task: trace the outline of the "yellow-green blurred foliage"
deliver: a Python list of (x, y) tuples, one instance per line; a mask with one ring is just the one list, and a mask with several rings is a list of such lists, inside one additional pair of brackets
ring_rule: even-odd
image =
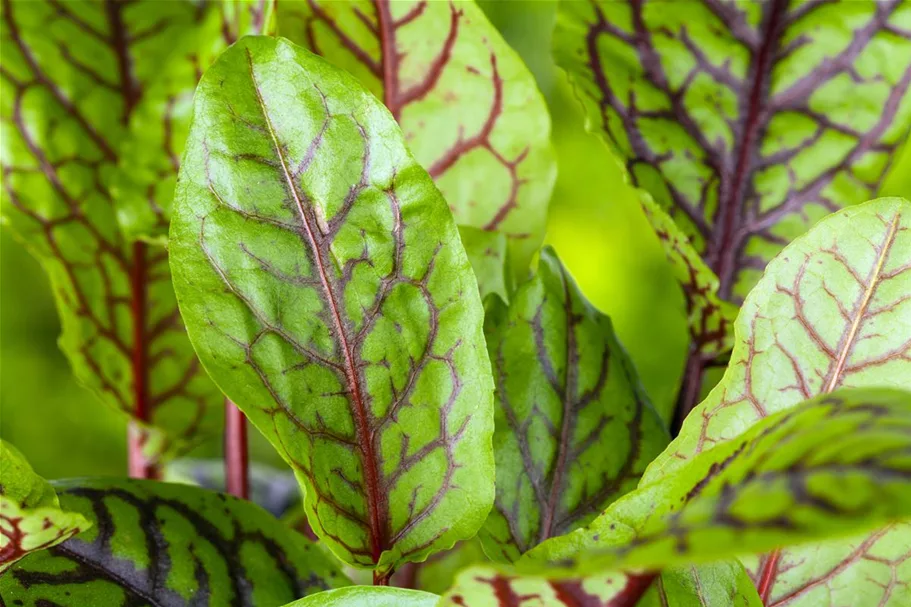
[[(552, 27), (556, 8), (555, 0), (485, 0), (480, 5), (533, 71), (549, 104), (553, 122), (553, 138), (559, 161), (559, 176), (550, 209), (548, 241), (553, 244), (591, 301), (612, 317), (619, 334), (638, 367), (643, 383), (656, 406), (666, 415), (673, 403), (686, 348), (682, 297), (669, 272), (662, 253), (618, 167), (600, 140), (585, 132), (582, 118), (563, 75), (553, 64), (550, 52)], [(17, 444), (39, 473), (52, 478), (92, 474), (125, 474), (125, 418), (106, 408), (76, 384), (56, 343), (59, 327), (47, 281), (38, 265), (4, 229), (0, 241), (0, 341), (0, 437)], [(911, 189), (911, 155), (906, 153), (893, 171), (883, 193), (902, 195)], [(278, 458), (260, 437), (253, 436), (253, 458), (276, 463)], [(215, 441), (196, 450), (199, 456), (215, 456), (221, 447)]]

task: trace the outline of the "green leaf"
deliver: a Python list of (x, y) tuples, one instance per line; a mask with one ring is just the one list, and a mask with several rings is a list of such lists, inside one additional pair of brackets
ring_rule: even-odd
[(749, 576), (740, 562), (736, 560), (728, 560), (715, 563), (665, 569), (639, 603), (637, 607), (764, 607)]
[(570, 571), (587, 573), (619, 568), (651, 569), (760, 553), (784, 546), (847, 536), (911, 516), (911, 392), (879, 388), (845, 388), (764, 418), (736, 439), (721, 443), (689, 460), (672, 475), (645, 485), (621, 498), (588, 527), (543, 544), (529, 555), (538, 560), (571, 562)]
[(692, 245), (681, 249), (695, 248), (719, 279), (718, 294), (724, 300), (739, 301), (756, 282), (768, 260), (828, 212), (866, 200), (874, 195), (911, 123), (911, 42), (906, 25), (911, 7), (899, 0), (876, 2), (812, 2), (773, 0), (757, 4), (697, 0), (668, 11), (666, 2), (593, 0), (589, 2), (561, 2), (554, 39), (555, 58), (569, 75), (593, 130), (599, 132), (626, 165), (634, 183), (647, 191), (671, 214)]
[(42, 264), (49, 276), (63, 326), (60, 343), (78, 379), (108, 404), (166, 431), (166, 436), (148, 437), (146, 447), (152, 459), (215, 432), (220, 426), (221, 396), (198, 365), (177, 311), (165, 251), (127, 241), (118, 229), (111, 186), (116, 180), (121, 144), (129, 135), (127, 124), (154, 78), (164, 70), (171, 52), (193, 33), (200, 13), (190, 2), (12, 2), (5, 0), (2, 6), (2, 148), (0, 153), (3, 175), (2, 207), (4, 220)]
[(0, 516), (0, 576), (19, 559), (31, 553), (51, 547), (89, 528), (90, 524), (82, 515), (61, 509), (56, 494), (50, 484), (35, 473), (20, 452), (9, 443), (0, 440)]
[(436, 595), (414, 590), (386, 587), (360, 586), (352, 586), (346, 588), (331, 590), (316, 594), (290, 604), (284, 607), (434, 607), (440, 598)]
[(34, 607), (52, 604), (66, 606), (101, 605), (112, 607), (123, 605), (235, 605), (278, 606), (311, 593), (348, 584), (335, 563), (301, 535), (288, 533), (287, 528), (254, 504), (226, 495), (182, 485), (142, 481), (97, 479), (68, 481), (58, 485), (62, 507), (79, 512), (94, 523), (92, 529), (55, 547), (22, 560), (0, 579), (0, 596), (7, 604)]
[(593, 307), (585, 298), (552, 249), (547, 246), (541, 254), (537, 275), (517, 289), (507, 313), (488, 329), (488, 346), (496, 383), (496, 418), (495, 445), (497, 480), (496, 504), (482, 532), (486, 552), (494, 558), (512, 561), (545, 539), (567, 533), (589, 522), (610, 503), (634, 487), (649, 461), (668, 443), (667, 433), (640, 385), (630, 360), (616, 337), (609, 318)]
[(483, 337), (483, 311), (472, 273), (449, 210), (430, 179), (408, 152), (401, 133), (386, 109), (349, 75), (285, 40), (248, 36), (229, 49), (204, 76), (197, 91), (194, 120), (181, 174), (175, 218), (171, 230), (172, 265), (183, 315), (200, 356), (213, 378), (270, 440), (295, 471), (305, 490), (306, 510), (316, 533), (345, 561), (385, 575), (405, 561), (416, 561), (476, 534), (493, 501), (492, 380)]
[(231, 44), (243, 35), (274, 33), (275, 0), (219, 0), (203, 10), (190, 35), (177, 39), (165, 67), (145, 89), (130, 114), (127, 136), (122, 141), (119, 152), (119, 171), (112, 188), (117, 208), (118, 222), (127, 238), (166, 242), (179, 166), (190, 125), (194, 92), (202, 72)]
[(411, 151), (434, 179), (449, 204), (459, 225), (503, 232), (510, 237), (514, 266), (523, 272), (544, 238), (547, 206), (556, 177), (556, 162), (550, 142), (550, 117), (533, 76), (473, 1), (442, 2), (423, 0), (312, 1), (279, 3), (280, 33), (305, 46), (353, 74), (388, 107), (401, 126)]
[(487, 231), (467, 226), (460, 226), (459, 231), (463, 245), (465, 249), (477, 280), (482, 301), (486, 300), (487, 296), (493, 294), (500, 298), (503, 302), (508, 302), (513, 288), (513, 272), (509, 271), (510, 266), (508, 248), (508, 238), (501, 232)]
[(617, 572), (577, 579), (554, 576), (545, 571), (537, 574), (517, 573), (513, 567), (488, 565), (472, 567), (460, 573), (454, 585), (438, 603), (439, 607), (525, 607), (532, 604), (536, 607), (565, 607), (569, 606), (596, 607), (632, 604), (623, 601), (632, 593), (638, 596), (642, 590), (641, 585), (650, 583), (651, 577), (630, 576)]
[[(736, 341), (729, 368), (719, 385), (687, 419), (679, 436), (646, 472), (646, 482), (675, 474), (678, 467), (706, 446), (734, 438), (766, 414), (791, 407), (804, 398), (842, 386), (892, 386), (911, 390), (911, 245), (911, 204), (899, 198), (884, 198), (834, 214), (786, 249), (769, 267), (766, 274), (747, 299), (735, 326)], [(813, 605), (823, 596), (836, 596), (839, 603), (850, 604), (859, 597), (886, 592), (872, 583), (865, 587), (842, 580), (887, 577), (902, 561), (900, 547), (911, 543), (911, 525), (899, 525), (889, 533), (869, 535), (847, 541), (784, 551), (773, 561), (746, 563), (758, 580), (766, 567), (773, 582), (769, 592), (773, 600), (786, 599), (782, 605)]]

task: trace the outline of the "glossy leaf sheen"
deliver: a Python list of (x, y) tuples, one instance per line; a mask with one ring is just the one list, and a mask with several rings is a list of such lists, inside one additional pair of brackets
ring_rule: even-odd
[(643, 486), (620, 499), (588, 527), (544, 543), (530, 555), (544, 560), (575, 563), (571, 571), (594, 572), (617, 568), (651, 569), (726, 558), (857, 533), (911, 516), (911, 402), (911, 392), (870, 388), (840, 390), (766, 417), (736, 439), (721, 444), (694, 457), (668, 477)]
[(908, 28), (911, 8), (900, 0), (876, 2), (807, 2), (792, 0), (740, 3), (698, 0), (669, 11), (665, 2), (652, 0), (561, 2), (554, 42), (557, 62), (567, 70), (592, 125), (623, 158), (635, 183), (652, 194), (660, 206), (667, 209), (718, 278), (721, 299), (740, 300), (756, 282), (764, 266), (781, 248), (831, 211), (863, 201), (875, 193), (911, 121), (911, 32)]
[(352, 586), (346, 588), (331, 590), (316, 594), (290, 604), (285, 607), (433, 607), (438, 604), (439, 597), (433, 594), (414, 590), (386, 587), (362, 586)]
[(294, 469), (305, 489), (307, 513), (316, 533), (344, 560), (385, 574), (407, 560), (418, 560), (475, 534), (493, 501), (492, 382), (483, 336), (482, 309), (474, 278), (451, 216), (432, 181), (407, 151), (400, 131), (386, 109), (349, 75), (285, 40), (249, 36), (236, 44), (206, 73), (196, 94), (194, 122), (182, 170), (171, 240), (175, 285), (192, 340), (212, 377), (262, 431)]
[(334, 562), (317, 547), (301, 536), (289, 532), (280, 522), (254, 504), (230, 496), (182, 485), (134, 480), (88, 479), (58, 483), (62, 507), (80, 512), (93, 523), (92, 529), (53, 548), (24, 559), (0, 579), (0, 596), (7, 604), (34, 607), (53, 604), (68, 607), (95, 605), (110, 607), (133, 605), (234, 605), (279, 606), (302, 596), (348, 583)]
[(51, 547), (89, 528), (90, 524), (82, 515), (61, 509), (56, 494), (50, 484), (35, 473), (20, 452), (8, 443), (0, 440), (0, 576), (19, 559), (31, 553)]
[(449, 204), (459, 225), (503, 232), (511, 238), (514, 262), (524, 269), (543, 239), (547, 207), (556, 176), (556, 164), (550, 141), (550, 120), (544, 99), (537, 88), (534, 77), (473, 0), (438, 1), (428, 0), (362, 0), (347, 2), (310, 0), (279, 3), (280, 33), (322, 55), (359, 78), (369, 90), (383, 100), (401, 126), (410, 149), (434, 179)]
[[(2, 127), (3, 215), (6, 223), (40, 261), (49, 276), (63, 327), (60, 343), (78, 379), (105, 402), (167, 431), (165, 442), (147, 446), (152, 457), (217, 430), (221, 408), (221, 396), (202, 371), (185, 334), (172, 289), (165, 251), (130, 242), (118, 228), (112, 189), (121, 159), (121, 143), (129, 137), (128, 123), (156, 77), (167, 71), (169, 55), (194, 33), (201, 14), (191, 2), (12, 2), (4, 0), (2, 7)], [(164, 157), (164, 149), (155, 149), (155, 154)]]
[(648, 462), (667, 444), (668, 438), (661, 421), (646, 396), (608, 318), (590, 305), (551, 248), (543, 250), (536, 276), (518, 289), (505, 316), (495, 320), (487, 338), (496, 384), (496, 429), (494, 441), (497, 465), (497, 495), (495, 506), (482, 532), (486, 550), (492, 557), (512, 561), (543, 540), (572, 531), (588, 522), (619, 496), (635, 487)]
[[(911, 203), (897, 198), (885, 198), (843, 211), (825, 220), (804, 237), (797, 240), (770, 264), (766, 274), (747, 299), (735, 327), (736, 340), (729, 369), (720, 383), (687, 420), (677, 440), (647, 469), (646, 483), (673, 474), (690, 457), (716, 442), (731, 440), (767, 414), (791, 407), (804, 398), (842, 386), (892, 386), (911, 389)], [(878, 581), (911, 566), (903, 547), (911, 544), (911, 526), (901, 525), (890, 533), (879, 533), (846, 541), (784, 551), (776, 564), (781, 576), (773, 576), (772, 599), (783, 605), (813, 605), (824, 596), (848, 605), (858, 597), (879, 593), (901, 602), (904, 590), (884, 590)], [(749, 562), (754, 577), (760, 577), (762, 565)]]

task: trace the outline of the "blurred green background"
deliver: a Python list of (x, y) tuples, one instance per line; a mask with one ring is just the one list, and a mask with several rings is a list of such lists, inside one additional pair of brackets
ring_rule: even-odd
[[(592, 303), (611, 316), (620, 337), (637, 365), (643, 384), (657, 408), (666, 415), (672, 406), (687, 347), (682, 295), (673, 280), (663, 254), (617, 164), (599, 139), (585, 132), (583, 119), (563, 73), (554, 66), (550, 53), (552, 28), (556, 9), (556, 0), (488, 0), (479, 2), (493, 22), (528, 64), (549, 104), (553, 125), (553, 139), (559, 162), (559, 175), (550, 208), (547, 241), (552, 243)], [(126, 418), (102, 405), (76, 383), (56, 342), (60, 327), (47, 281), (40, 267), (5, 229), (0, 232), (0, 437), (17, 444), (39, 474), (52, 478), (92, 475), (126, 475)], [(900, 195), (911, 190), (911, 155), (906, 150), (887, 180), (883, 193)], [(251, 452), (253, 459), (278, 465), (278, 456), (253, 429)], [(214, 440), (196, 449), (193, 456), (210, 457), (220, 454), (220, 441)]]

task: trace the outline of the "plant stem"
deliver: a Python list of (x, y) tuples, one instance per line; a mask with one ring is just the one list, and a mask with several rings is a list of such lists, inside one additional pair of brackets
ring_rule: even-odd
[(373, 584), (376, 586), (389, 586), (389, 580), (392, 575), (391, 571), (384, 574), (380, 574), (376, 571), (374, 571), (373, 576)]
[(768, 605), (771, 591), (778, 568), (778, 564), (781, 554), (781, 550), (775, 550), (767, 556), (762, 565), (761, 570), (757, 584), (757, 590), (763, 605)]
[(143, 425), (151, 420), (151, 410), (148, 394), (148, 370), (146, 334), (147, 293), (146, 282), (147, 259), (146, 243), (137, 241), (133, 243), (132, 256), (132, 264), (130, 272), (131, 292), (131, 315), (133, 327), (133, 337), (131, 367), (133, 383), (134, 420), (130, 422), (128, 430), (128, 468), (130, 477), (144, 479), (159, 479), (162, 473), (157, 465), (148, 461), (143, 451), (148, 435)]
[(243, 499), (249, 499), (249, 476), (247, 430), (247, 421), (242, 411), (229, 399), (225, 399), (225, 419), (224, 450), (226, 481), (227, 492)]

